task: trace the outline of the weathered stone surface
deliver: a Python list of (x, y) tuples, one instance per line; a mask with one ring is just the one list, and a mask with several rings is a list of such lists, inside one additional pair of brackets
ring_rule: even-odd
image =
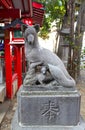
[(34, 86), (23, 87), (22, 85), (21, 89), (18, 94), (18, 119), (19, 123), (23, 126), (30, 126), (34, 125), (35, 126), (37, 125), (44, 126), (42, 125), (47, 126), (60, 125), (67, 126), (76, 125), (79, 123), (80, 119), (80, 95), (76, 89), (74, 88), (69, 88), (71, 89), (61, 87), (61, 85), (59, 88), (47, 89), (44, 87)]
[(31, 69), (35, 69), (36, 67), (42, 63), (43, 64), (40, 71), (39, 70), (39, 75), (37, 72), (37, 75), (35, 70), (35, 73), (31, 75), (33, 77), (29, 77), (29, 75), (26, 75), (26, 77), (24, 81), (25, 81), (24, 84), (28, 85), (30, 84), (31, 86), (31, 83), (35, 83), (36, 79), (40, 82), (41, 85), (45, 79), (46, 79), (48, 70), (49, 70), (51, 77), (59, 83), (59, 85), (62, 85), (64, 87), (70, 87), (68, 88), (75, 87), (76, 85), (75, 80), (70, 76), (63, 63), (59, 57), (55, 54), (49, 50), (41, 47), (39, 44), (37, 32), (39, 31), (39, 25), (29, 26), (23, 24), (21, 28), (22, 30), (25, 41), (25, 55), (27, 60), (29, 64), (29, 70)]
[(25, 126), (23, 128), (23, 125), (22, 127), (20, 123), (19, 125), (18, 119), (18, 115), (17, 110), (16, 112), (13, 119), (12, 124), (11, 130), (85, 130), (85, 121), (84, 123), (83, 119), (80, 118), (80, 121), (78, 125), (74, 126), (73, 125), (71, 126), (58, 126), (60, 125), (55, 126), (49, 125), (51, 126), (47, 126), (39, 125), (35, 126), (31, 125), (33, 126), (27, 126), (29, 127)]
[(81, 120), (80, 119), (80, 100), (81, 96), (75, 88), (76, 83), (75, 83), (74, 79), (70, 76), (65, 67), (62, 61), (55, 54), (48, 50), (39, 46), (37, 33), (35, 32), (38, 32), (39, 26), (27, 26), (23, 24), (22, 29), (23, 34), (25, 39), (25, 53), (27, 60), (29, 64), (29, 70), (26, 75), (23, 85), (20, 89), (18, 93), (18, 108), (15, 114), (14, 118), (12, 122), (12, 130), (85, 130), (85, 123)]

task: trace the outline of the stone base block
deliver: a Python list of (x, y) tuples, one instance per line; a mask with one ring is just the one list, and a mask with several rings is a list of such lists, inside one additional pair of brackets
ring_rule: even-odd
[(80, 95), (76, 89), (74, 88), (66, 88), (60, 87), (58, 88), (56, 87), (52, 89), (46, 89), (46, 88), (42, 86), (43, 87), (35, 86), (28, 86), (27, 88), (25, 87), (21, 87), (21, 89), (18, 94), (18, 122), (24, 127), (41, 125), (39, 126), (46, 126), (49, 128), (53, 126), (59, 125), (62, 126), (69, 126), (76, 125), (79, 123), (80, 119)]
[(84, 123), (83, 119), (80, 118), (80, 121), (78, 125), (74, 126), (57, 126), (59, 125), (55, 126), (45, 126), (41, 125), (37, 126), (39, 125), (35, 126), (27, 126), (29, 127), (25, 126), (26, 127), (20, 126), (22, 125), (18, 123), (18, 115), (17, 110), (16, 112), (13, 119), (12, 124), (11, 130), (85, 130), (85, 121)]

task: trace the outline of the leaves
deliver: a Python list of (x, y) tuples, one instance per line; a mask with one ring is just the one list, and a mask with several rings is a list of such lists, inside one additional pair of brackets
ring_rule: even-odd
[[(51, 23), (55, 20), (56, 22), (59, 18), (60, 20), (59, 21), (61, 22), (63, 18), (63, 16), (64, 16), (66, 11), (65, 10), (65, 0), (52, 0), (54, 1), (50, 0), (42, 0), (42, 3), (41, 0), (36, 0), (36, 1), (41, 3), (44, 4), (46, 12), (45, 10), (45, 16), (42, 29), (41, 30), (41, 36), (43, 37), (44, 35), (44, 38), (48, 36), (47, 35), (49, 32), (50, 26), (51, 28)], [(59, 25), (58, 23), (57, 26)]]

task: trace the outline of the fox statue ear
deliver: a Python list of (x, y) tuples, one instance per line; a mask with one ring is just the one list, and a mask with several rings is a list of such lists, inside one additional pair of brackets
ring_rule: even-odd
[(21, 26), (21, 31), (24, 33), (26, 29), (28, 26), (29, 25), (23, 24)]
[(38, 34), (39, 30), (40, 32), (40, 25), (39, 24), (36, 24), (33, 26)]

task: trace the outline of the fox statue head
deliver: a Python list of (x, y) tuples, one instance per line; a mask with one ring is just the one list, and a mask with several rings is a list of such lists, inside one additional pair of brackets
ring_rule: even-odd
[(40, 28), (39, 25), (27, 26), (29, 25), (23, 24), (21, 27), (21, 28), (25, 42), (25, 54), (26, 58), (27, 58), (29, 54), (33, 49), (34, 48), (39, 48), (38, 36), (37, 33), (38, 33)]
[(21, 29), (23, 33), (24, 39), (25, 37), (25, 42), (26, 42), (30, 45), (34, 45), (35, 42), (36, 44), (37, 39), (38, 41), (37, 36), (38, 31), (39, 33), (39, 28), (40, 28), (38, 24), (34, 25), (35, 26), (30, 26), (23, 24), (21, 27)]

